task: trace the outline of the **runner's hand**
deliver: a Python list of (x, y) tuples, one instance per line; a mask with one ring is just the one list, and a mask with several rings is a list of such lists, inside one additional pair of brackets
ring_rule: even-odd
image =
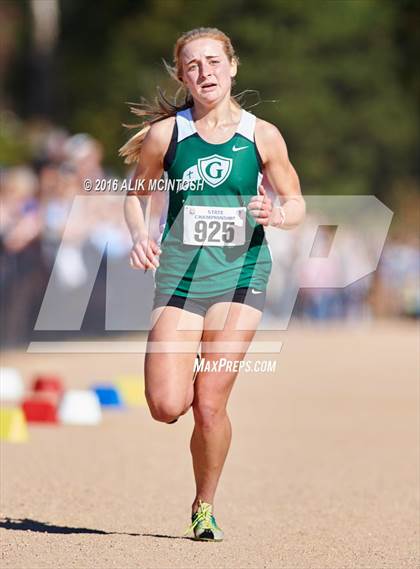
[(272, 200), (270, 198), (267, 194), (262, 184), (258, 188), (259, 195), (252, 197), (248, 205), (248, 210), (253, 217), (255, 218), (256, 222), (264, 226), (268, 226), (270, 222), (271, 215), (273, 208)]
[(135, 242), (131, 251), (130, 258), (130, 264), (132, 268), (139, 269), (155, 269), (159, 267), (159, 262), (158, 257), (161, 253), (161, 251), (155, 240), (148, 238), (140, 239)]

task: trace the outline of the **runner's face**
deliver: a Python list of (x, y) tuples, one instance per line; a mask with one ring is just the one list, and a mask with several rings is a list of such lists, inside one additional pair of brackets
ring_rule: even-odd
[(236, 62), (230, 62), (223, 49), (223, 45), (220, 41), (210, 38), (201, 38), (188, 42), (181, 51), (182, 73), (182, 79), (184, 84), (189, 90), (194, 99), (205, 105), (213, 105), (224, 98), (230, 92), (232, 79), (236, 74), (237, 69)]

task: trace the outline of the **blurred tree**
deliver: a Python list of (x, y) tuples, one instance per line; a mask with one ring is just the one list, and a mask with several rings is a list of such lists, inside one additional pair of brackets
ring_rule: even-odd
[[(336, 194), (374, 193), (386, 201), (396, 186), (407, 176), (418, 181), (417, 156), (419, 82), (417, 68), (419, 7), (415, 0), (402, 0), (397, 3), (390, 0), (259, 0), (214, 0), (208, 3), (180, 0), (103, 0), (100, 5), (80, 0), (60, 0), (60, 33), (56, 53), (58, 112), (53, 118), (71, 131), (89, 132), (104, 143), (107, 162), (122, 172), (124, 168), (117, 154), (117, 149), (130, 135), (120, 124), (131, 121), (125, 101), (138, 101), (141, 96), (152, 98), (158, 84), (170, 93), (176, 91), (162, 64), (162, 57), (171, 62), (173, 45), (180, 33), (200, 25), (219, 27), (230, 35), (241, 59), (236, 91), (256, 89), (262, 101), (250, 110), (276, 124), (286, 139), (292, 160), (299, 172), (305, 193)], [(28, 107), (24, 80), (21, 76), (8, 84), (20, 87), (13, 91), (17, 108), (26, 114)], [(9, 74), (23, 74), (24, 65), (9, 67)], [(22, 42), (20, 57), (25, 60), (27, 43)], [(249, 106), (256, 102), (257, 96), (247, 98)], [(30, 25), (30, 18), (24, 16), (25, 26)]]
[[(241, 50), (244, 63), (242, 71), (247, 84), (257, 85), (265, 99), (278, 98), (278, 104), (264, 106), (264, 114), (281, 129), (288, 142), (292, 159), (297, 165), (306, 192), (339, 194), (372, 193), (385, 196), (391, 177), (404, 175), (409, 166), (407, 156), (416, 136), (414, 118), (416, 111), (412, 97), (403, 87), (398, 75), (399, 54), (393, 36), (394, 22), (398, 15), (397, 7), (391, 3), (366, 1), (282, 2), (267, 0), (259, 5), (262, 12), (273, 12), (269, 22), (259, 18), (256, 24), (251, 15), (238, 19), (235, 24), (235, 36), (247, 39)], [(280, 7), (276, 14), (273, 9), (274, 4)]]

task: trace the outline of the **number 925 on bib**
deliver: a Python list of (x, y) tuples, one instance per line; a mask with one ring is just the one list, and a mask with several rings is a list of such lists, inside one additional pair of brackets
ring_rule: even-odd
[(199, 246), (203, 245), (208, 246), (217, 246), (221, 247), (242, 245), (245, 243), (246, 211), (246, 207), (221, 207), (193, 206), (185, 205), (183, 221), (184, 222), (183, 239), (183, 244)]

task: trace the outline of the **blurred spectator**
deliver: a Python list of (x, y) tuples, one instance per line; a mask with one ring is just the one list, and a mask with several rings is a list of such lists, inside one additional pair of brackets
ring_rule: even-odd
[(0, 279), (2, 291), (1, 300), (1, 333), (2, 343), (7, 345), (20, 343), (22, 339), (27, 337), (34, 312), (38, 309), (45, 281), (45, 273), (41, 257), (39, 237), (42, 230), (42, 220), (39, 201), (37, 197), (38, 191), (38, 179), (31, 169), (25, 166), (20, 166), (2, 172), (2, 197), (0, 227)]
[[(121, 198), (104, 193), (87, 195), (83, 190), (83, 179), (100, 180), (106, 177), (102, 164), (102, 146), (88, 134), (78, 134), (70, 137), (61, 129), (52, 129), (36, 136), (34, 167), (22, 166), (5, 169), (1, 172), (0, 260), (1, 304), (1, 346), (11, 346), (24, 343), (30, 340), (39, 310), (53, 266), (69, 302), (85, 282), (88, 274), (89, 261), (98, 249), (102, 252), (107, 242), (107, 259), (127, 263), (129, 244), (125, 228), (121, 221)], [(97, 305), (96, 315), (92, 309), (88, 328), (91, 333), (103, 333), (103, 316), (97, 313), (104, 308), (106, 265), (102, 263), (90, 304)], [(84, 195), (86, 201), (79, 202), (82, 211), (77, 224), (67, 224), (76, 195)]]
[[(0, 262), (1, 306), (1, 345), (12, 346), (27, 343), (30, 339), (53, 266), (69, 303), (87, 280), (92, 260), (105, 250), (107, 263), (120, 271), (127, 266), (130, 243), (123, 221), (120, 196), (101, 192), (88, 195), (83, 191), (83, 180), (106, 179), (108, 174), (102, 164), (103, 154), (101, 144), (86, 133), (69, 136), (63, 129), (44, 130), (36, 138), (33, 167), (26, 165), (1, 170)], [(302, 274), (314, 285), (300, 290), (293, 314), (294, 318), (314, 321), (351, 320), (375, 316), (420, 317), (420, 297), (419, 278), (420, 266), (418, 237), (387, 241), (377, 271), (344, 288), (324, 288), (317, 285), (317, 258), (305, 265), (303, 241), (312, 236), (320, 221), (308, 217), (299, 239), (290, 232), (282, 232), (282, 238), (269, 241), (280, 264), (271, 276), (275, 298), (268, 295), (266, 309), (273, 319), (285, 316), (285, 307), (293, 306), (293, 296)], [(104, 330), (104, 313), (106, 286), (106, 261), (100, 266), (82, 333), (101, 334)], [(331, 278), (343, 283), (354, 263), (363, 262), (363, 255), (368, 256), (355, 234), (348, 233), (344, 242), (346, 260), (327, 263)], [(68, 224), (69, 215), (77, 195), (85, 195), (76, 224)], [(333, 237), (326, 231), (318, 237), (326, 242)]]
[(381, 257), (376, 276), (376, 297), (374, 301), (376, 312), (381, 316), (403, 316), (416, 318), (420, 317), (420, 270), (419, 239), (417, 235), (406, 242), (398, 241), (388, 243), (385, 247)]

